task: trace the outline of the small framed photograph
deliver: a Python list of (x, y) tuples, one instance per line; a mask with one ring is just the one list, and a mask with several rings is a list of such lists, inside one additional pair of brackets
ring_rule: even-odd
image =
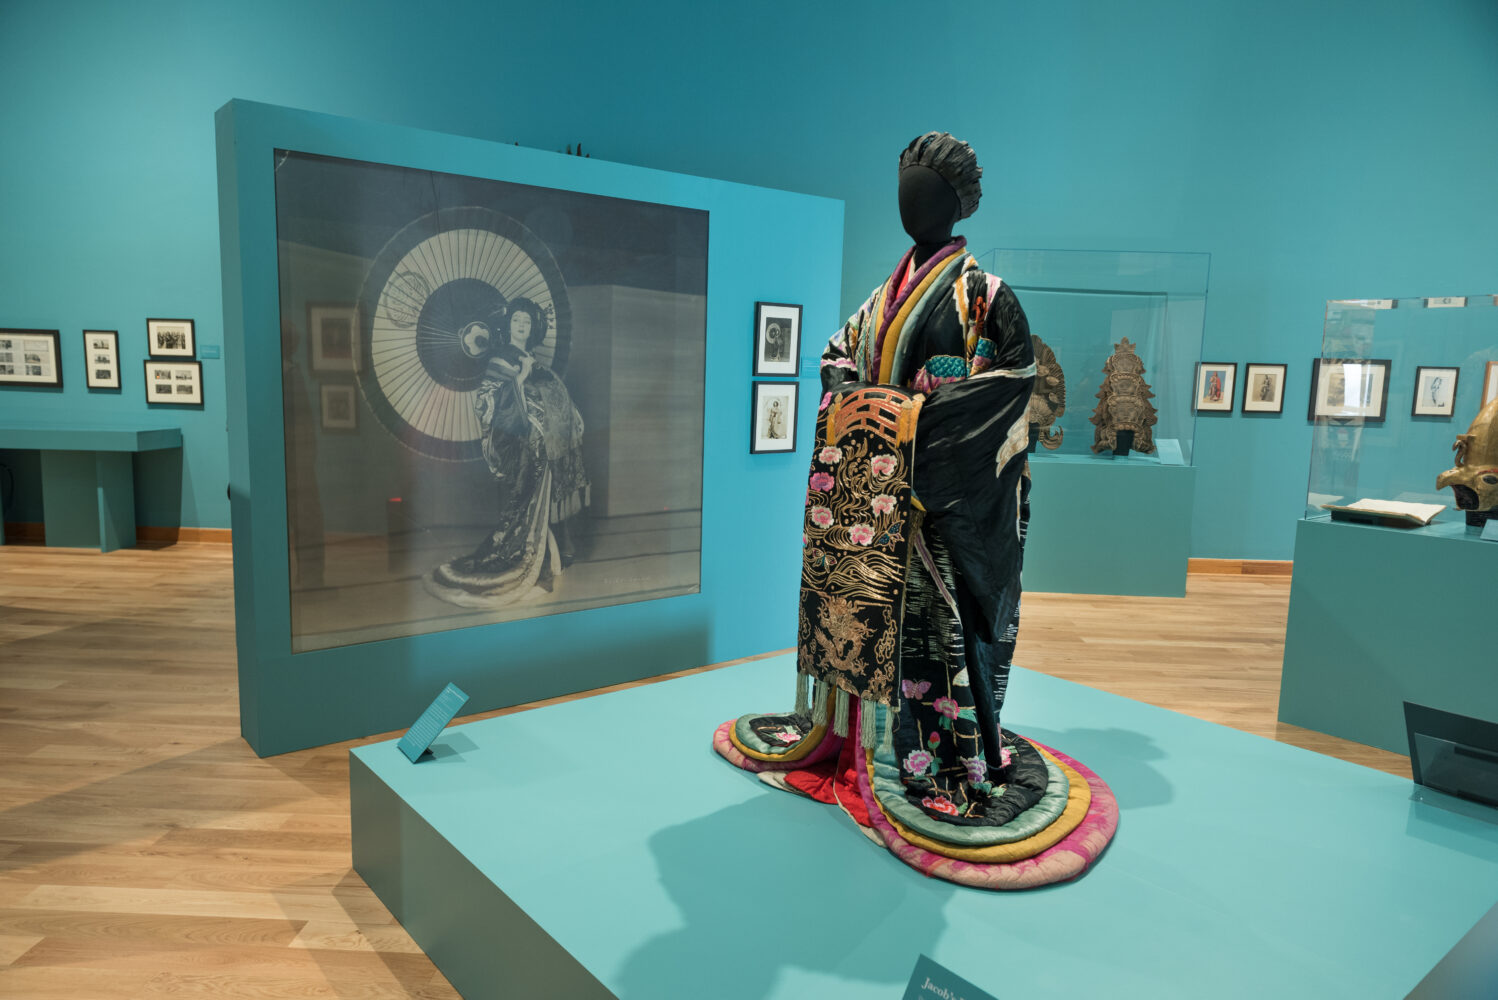
[(312, 370), (324, 372), (354, 372), (358, 370), (357, 331), (358, 327), (358, 307), (347, 303), (308, 303), (308, 336)]
[(201, 406), (203, 402), (202, 369), (200, 361), (158, 361), (148, 359), (144, 361), (147, 404), (155, 405)]
[(1387, 391), (1391, 360), (1315, 358), (1312, 367), (1308, 419), (1323, 418), (1381, 423), (1386, 417)]
[(63, 383), (60, 356), (60, 332), (56, 330), (12, 329), (0, 329), (0, 386), (20, 386), (61, 387)]
[(1482, 406), (1486, 406), (1490, 402), (1498, 397), (1498, 361), (1488, 361), (1485, 368), (1482, 401)]
[(190, 319), (157, 319), (147, 319), (148, 345), (149, 357), (178, 357), (191, 358), (195, 357), (195, 328), (194, 321)]
[(1282, 413), (1287, 372), (1287, 364), (1245, 364), (1245, 383), (1242, 398), (1241, 413)]
[(782, 303), (757, 302), (755, 306), (754, 361), (753, 372), (754, 376), (777, 375), (795, 376), (799, 371), (799, 346), (802, 306)]
[(321, 408), (321, 427), (326, 430), (357, 430), (356, 387), (350, 383), (343, 384), (328, 384), (320, 386)]
[(1453, 417), (1457, 383), (1460, 371), (1457, 367), (1418, 366), (1416, 370), (1411, 416)]
[(799, 384), (795, 382), (753, 382), (751, 421), (751, 453), (794, 452), (796, 445), (797, 411)]
[(1237, 368), (1237, 363), (1214, 363), (1200, 362), (1197, 367), (1196, 390), (1196, 410), (1200, 412), (1209, 412), (1213, 411), (1230, 412), (1233, 408)]
[(83, 330), (86, 384), (89, 389), (117, 389), (121, 388), (118, 353), (118, 332), (110, 330)]

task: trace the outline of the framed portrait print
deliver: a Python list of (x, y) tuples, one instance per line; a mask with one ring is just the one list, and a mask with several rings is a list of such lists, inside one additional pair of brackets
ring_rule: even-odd
[(351, 384), (328, 384), (320, 386), (321, 418), (321, 427), (326, 430), (357, 430), (356, 390), (355, 385)]
[(800, 305), (764, 302), (757, 302), (755, 307), (754, 358), (753, 374), (757, 376), (772, 375), (793, 376), (797, 374), (799, 363), (799, 343), (802, 309)]
[(1488, 361), (1485, 368), (1482, 401), (1482, 406), (1486, 406), (1489, 402), (1498, 397), (1498, 361)]
[(1312, 364), (1308, 419), (1324, 418), (1373, 422), (1382, 422), (1386, 416), (1387, 391), (1391, 360), (1315, 358)]
[(194, 321), (190, 319), (157, 319), (147, 319), (148, 351), (150, 357), (174, 357), (191, 358), (195, 357), (195, 328)]
[(1237, 370), (1237, 363), (1214, 363), (1200, 362), (1197, 367), (1195, 399), (1195, 409), (1200, 412), (1232, 412)]
[(17, 329), (0, 329), (0, 386), (61, 387), (63, 383), (60, 356), (60, 332), (55, 330)]
[(1271, 364), (1251, 363), (1245, 365), (1245, 380), (1240, 412), (1247, 413), (1281, 413), (1283, 409), (1287, 364)]
[(324, 372), (353, 372), (358, 370), (358, 353), (355, 349), (359, 319), (357, 306), (350, 303), (309, 303), (308, 308), (308, 336), (312, 370)]
[(1418, 366), (1416, 370), (1411, 416), (1453, 417), (1457, 385), (1460, 369), (1455, 367)]
[(796, 427), (799, 384), (795, 382), (754, 382), (753, 386), (751, 418), (751, 453), (794, 452), (796, 445)]
[(121, 388), (118, 351), (118, 332), (109, 330), (83, 330), (83, 335), (86, 384), (89, 389), (117, 389)]
[(153, 405), (169, 405), (200, 406), (203, 402), (202, 371), (201, 362), (195, 361), (172, 362), (146, 359), (144, 363), (147, 403)]

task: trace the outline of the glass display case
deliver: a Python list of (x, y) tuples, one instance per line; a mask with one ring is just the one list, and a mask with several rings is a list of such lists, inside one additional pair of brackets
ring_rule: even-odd
[[(1482, 491), (1479, 507), (1498, 493), (1498, 480), (1489, 494), (1482, 482), (1467, 482), (1498, 461), (1491, 453), (1498, 448), (1498, 427), (1473, 427), (1482, 406), (1498, 397), (1498, 308), (1493, 294), (1416, 298), (1332, 300), (1327, 303), (1321, 352), (1309, 371), (1307, 417), (1313, 424), (1313, 441), (1304, 518), (1411, 528), (1454, 538), (1479, 537), (1482, 519), (1464, 511)], [(1457, 455), (1458, 438), (1475, 432)]]
[[(1036, 342), (1038, 379), (1031, 410), (1033, 460), (1092, 461), (1106, 459), (1145, 464), (1192, 464), (1195, 427), (1193, 388), (1201, 349), (1211, 255), (1198, 253), (997, 249), (978, 255), (981, 265), (1013, 287), (1026, 313)], [(1131, 429), (1134, 440), (1120, 440), (1114, 429)], [(1125, 454), (1120, 445), (1133, 444)]]

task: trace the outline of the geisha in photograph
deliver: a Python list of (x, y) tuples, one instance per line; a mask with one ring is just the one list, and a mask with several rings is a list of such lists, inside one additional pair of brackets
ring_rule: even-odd
[(779, 788), (838, 805), (879, 843), (925, 874), (987, 889), (1023, 888), (1076, 877), (1101, 853), (1117, 825), (1117, 805), (1106, 784), (1082, 764), (1000, 725), (1019, 622), (1020, 572), (1029, 514), (1028, 411), (1037, 365), (1026, 316), (1012, 290), (1000, 277), (984, 273), (952, 227), (978, 207), (981, 171), (971, 147), (946, 133), (930, 132), (915, 139), (899, 157), (898, 192), (902, 225), (915, 243), (830, 343), (820, 361), (823, 385), (805, 509), (795, 705), (784, 713), (744, 715), (717, 728), (713, 746), (724, 758)]

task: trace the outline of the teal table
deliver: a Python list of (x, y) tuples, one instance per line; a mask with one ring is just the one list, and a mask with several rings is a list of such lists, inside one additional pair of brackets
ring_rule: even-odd
[[(181, 429), (0, 424), (0, 448), (40, 451), (46, 545), (69, 547), (97, 547), (105, 552), (135, 545), (133, 453), (182, 447)], [(3, 511), (0, 511), (0, 544), (3, 544)]]

